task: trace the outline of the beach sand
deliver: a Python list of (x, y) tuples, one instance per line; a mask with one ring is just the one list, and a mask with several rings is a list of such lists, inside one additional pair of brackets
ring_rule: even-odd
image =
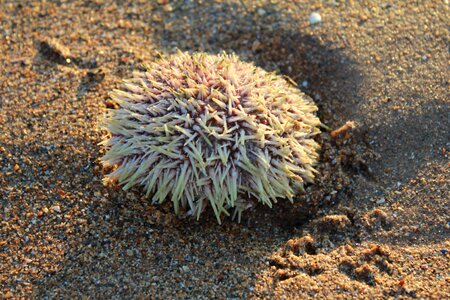
[[(450, 298), (450, 127), (448, 2), (443, 0), (423, 1), (139, 1), (3, 1), (0, 7), (0, 298), (138, 299), (143, 298), (256, 298), (279, 299), (330, 298), (352, 299), (383, 298)], [(333, 138), (326, 130), (318, 139), (323, 145), (317, 182), (296, 199), (294, 205), (283, 199), (272, 209), (256, 205), (245, 212), (240, 225), (228, 218), (219, 226), (212, 214), (207, 214), (199, 221), (174, 216), (171, 205), (152, 206), (138, 188), (126, 193), (114, 185), (105, 186), (102, 181), (104, 174), (99, 159), (105, 151), (98, 145), (105, 133), (98, 126), (99, 119), (112, 105), (108, 93), (141, 64), (157, 59), (161, 53), (172, 53), (178, 50), (215, 52), (233, 52), (265, 69), (289, 76), (317, 103), (321, 120), (333, 130), (352, 120), (357, 126)], [(308, 18), (313, 11), (321, 14), (322, 22), (311, 26)]]

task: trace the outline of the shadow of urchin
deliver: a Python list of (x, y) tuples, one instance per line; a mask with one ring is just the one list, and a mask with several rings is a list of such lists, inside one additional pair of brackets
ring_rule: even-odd
[(135, 73), (132, 79), (125, 80), (121, 89), (112, 92), (112, 99), (119, 105), (119, 109), (110, 110), (103, 122), (106, 130), (112, 134), (102, 142), (108, 151), (102, 159), (105, 166), (118, 167), (106, 177), (117, 182), (126, 190), (134, 186), (142, 186), (147, 195), (152, 195), (152, 203), (161, 203), (170, 198), (173, 203), (175, 213), (179, 214), (181, 207), (190, 209), (188, 213), (198, 218), (207, 206), (211, 206), (220, 224), (222, 214), (228, 216), (231, 207), (240, 221), (242, 212), (255, 200), (270, 207), (281, 198), (292, 200), (297, 193), (304, 190), (304, 184), (313, 182), (319, 146), (312, 138), (319, 133), (320, 120), (315, 116), (317, 108), (310, 98), (302, 93), (282, 77), (240, 60), (235, 55), (198, 53), (190, 54), (182, 52), (163, 58)]

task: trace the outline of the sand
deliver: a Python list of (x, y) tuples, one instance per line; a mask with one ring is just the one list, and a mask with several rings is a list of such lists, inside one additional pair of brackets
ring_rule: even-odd
[[(450, 298), (450, 107), (448, 66), (449, 8), (447, 1), (261, 1), (98, 1), (0, 1), (0, 282), (0, 298), (85, 298), (89, 299), (192, 298), (265, 298), (270, 299), (329, 298)], [(174, 217), (171, 205), (151, 206), (139, 189), (126, 192), (115, 186), (102, 184), (104, 173), (98, 160), (105, 151), (98, 145), (105, 133), (98, 126), (98, 119), (112, 104), (107, 94), (143, 62), (155, 60), (162, 53), (172, 53), (177, 50), (237, 53), (242, 59), (290, 77), (319, 104), (321, 120), (333, 130), (353, 120), (357, 126), (333, 138), (326, 130), (318, 139), (323, 145), (318, 180), (293, 204), (282, 201), (272, 209), (256, 206), (245, 212), (241, 225), (228, 219), (220, 227), (211, 214), (198, 221)], [(321, 15), (323, 21), (311, 27), (308, 16), (315, 11)]]

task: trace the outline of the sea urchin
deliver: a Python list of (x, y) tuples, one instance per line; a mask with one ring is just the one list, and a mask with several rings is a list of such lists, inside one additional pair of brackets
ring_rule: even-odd
[(118, 182), (126, 190), (136, 185), (142, 186), (154, 203), (161, 203), (166, 199), (171, 199), (176, 214), (180, 212), (180, 207), (189, 208), (189, 213), (198, 217), (208, 205), (212, 207), (219, 223), (221, 214), (229, 215), (228, 209), (234, 208), (239, 220), (250, 199), (256, 200), (270, 207), (280, 198), (292, 199), (303, 187), (305, 182), (313, 182), (319, 146), (312, 138), (319, 133), (320, 120), (313, 113), (318, 109), (310, 99), (280, 76), (240, 60), (234, 55), (223, 54), (213, 55), (202, 53), (189, 54), (180, 52), (143, 67), (144, 71), (136, 71), (132, 79), (125, 80), (121, 89), (112, 91), (112, 98), (120, 108), (109, 110), (103, 121), (103, 126), (111, 134), (101, 143), (108, 149), (102, 160), (104, 165), (117, 167), (106, 177)]

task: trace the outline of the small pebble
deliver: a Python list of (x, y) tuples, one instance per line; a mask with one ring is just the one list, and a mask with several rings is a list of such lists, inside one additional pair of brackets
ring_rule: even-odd
[(318, 24), (316, 23), (321, 23), (322, 21), (321, 15), (318, 13), (316, 12), (314, 12), (310, 14), (310, 16), (309, 20), (311, 25)]
[(182, 270), (187, 273), (188, 272), (190, 271), (190, 268), (187, 266), (182, 266)]
[(263, 9), (261, 8), (260, 7), (257, 11), (260, 16), (264, 16), (266, 13), (267, 12)]
[(258, 40), (255, 40), (252, 45), (252, 51), (256, 51), (260, 48), (261, 44)]
[(174, 10), (172, 6), (169, 4), (167, 4), (163, 6), (163, 10), (167, 12), (172, 12)]
[(381, 198), (375, 202), (377, 203), (375, 204), (384, 204), (386, 202), (385, 198)]
[(52, 206), (51, 209), (52, 210), (58, 213), (62, 212), (61, 211), (60, 206), (58, 205), (54, 205), (56, 206)]

